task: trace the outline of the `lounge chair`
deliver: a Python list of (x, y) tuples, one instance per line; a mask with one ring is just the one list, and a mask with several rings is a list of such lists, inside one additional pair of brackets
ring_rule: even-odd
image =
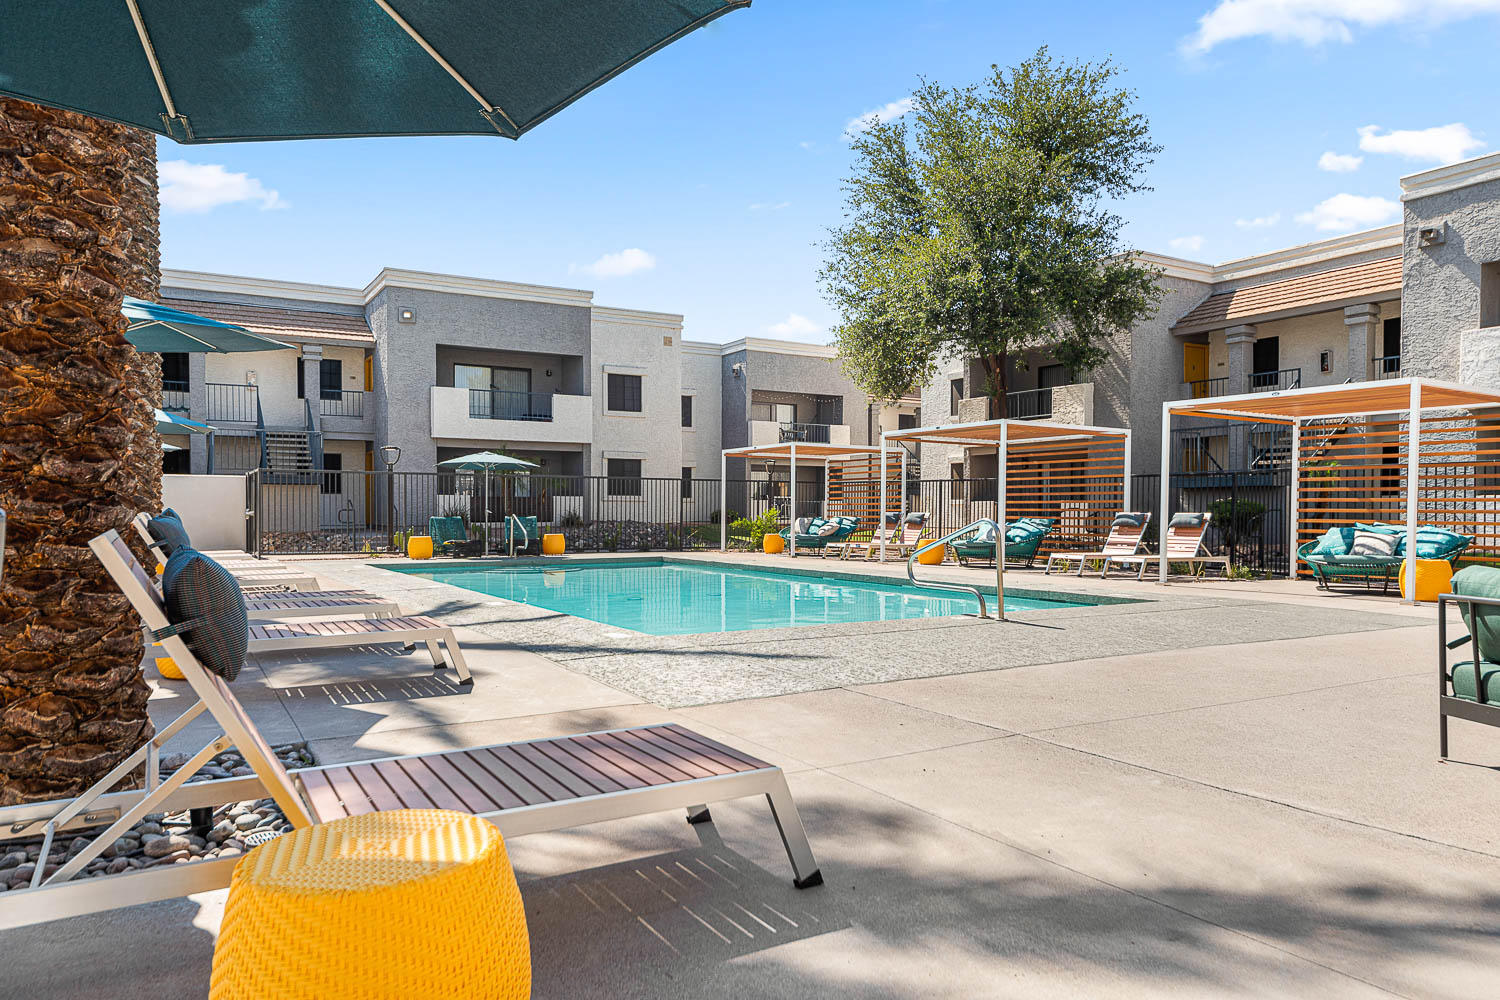
[(826, 548), (838, 551), (842, 559), (858, 554), (867, 559), (878, 559), (883, 545), (887, 553), (894, 552), (898, 558), (907, 555), (918, 546), (925, 537), (930, 516), (929, 512), (910, 512), (903, 517), (897, 512), (890, 512), (885, 515), (884, 522), (868, 540), (852, 540), (831, 544)]
[[(1439, 727), (1440, 757), (1448, 758), (1448, 718), (1453, 717), (1500, 728), (1500, 569), (1491, 566), (1471, 565), (1453, 576), (1450, 593), (1438, 597)], [(1452, 641), (1447, 640), (1447, 606), (1449, 602), (1457, 603), (1468, 634)], [(1460, 648), (1471, 643), (1467, 659), (1449, 665), (1447, 651)]]
[(848, 541), (858, 529), (858, 519), (850, 517), (841, 516), (828, 519), (820, 517), (798, 519), (780, 533), (788, 543), (787, 553), (791, 553), (791, 543), (794, 531), (796, 550), (816, 551), (825, 556), (828, 545)]
[[(1006, 562), (1019, 562), (1028, 568), (1032, 566), (1042, 541), (1055, 525), (1055, 519), (1024, 517), (1006, 526), (1005, 556)], [(997, 529), (995, 523), (991, 521), (972, 535), (949, 544), (959, 565), (966, 565), (968, 560), (975, 559), (993, 562), (995, 558)]]
[[(800, 889), (821, 884), (823, 880), (781, 769), (677, 725), (656, 725), (289, 771), (283, 767), (223, 678), (206, 670), (172, 628), (152, 582), (114, 530), (91, 540), (91, 548), (180, 667), (198, 700), (77, 799), (0, 807), (0, 822), (13, 832), (42, 831), (45, 857), (58, 837), (108, 820), (109, 824), (54, 872), (38, 864), (30, 887), (8, 891), (0, 905), (0, 930), (226, 887), (238, 857), (169, 864), (112, 876), (75, 878), (143, 816), (271, 796), (294, 828), (355, 814), (410, 807), (459, 809), (488, 819), (508, 838), (683, 808), (692, 823), (711, 822), (708, 803), (765, 795)], [(222, 731), (164, 781), (158, 774), (160, 748), (206, 710)], [(232, 745), (255, 773), (242, 777), (186, 783), (198, 768)], [(122, 778), (144, 766), (146, 788), (111, 793)]]
[[(249, 652), (275, 652), (311, 648), (335, 648), (375, 645), (399, 644), (409, 651), (419, 642), (426, 644), (436, 670), (445, 670), (444, 649), (458, 677), (460, 686), (471, 686), (473, 682), (460, 646), (450, 627), (428, 616), (303, 621), (261, 621), (249, 628)], [(148, 531), (152, 552), (160, 558), (170, 558), (168, 549), (179, 543), (157, 539)], [(321, 614), (363, 613), (364, 604), (356, 603), (337, 607), (327, 606)], [(184, 529), (179, 540), (181, 544), (190, 544)], [(304, 596), (328, 592), (302, 592)], [(256, 595), (256, 601), (263, 601), (266, 595)], [(139, 515), (134, 522), (141, 527)]]
[(1150, 514), (1146, 512), (1121, 512), (1115, 517), (1103, 547), (1098, 552), (1051, 552), (1044, 568), (1044, 575), (1049, 575), (1055, 565), (1065, 571), (1072, 562), (1078, 562), (1077, 575), (1081, 576), (1089, 562), (1104, 562), (1118, 556), (1130, 556), (1139, 553), (1144, 542)]
[[(1347, 578), (1362, 578), (1367, 586), (1376, 579), (1382, 581), (1382, 593), (1387, 593), (1406, 556), (1406, 528), (1398, 525), (1358, 523), (1330, 528), (1324, 535), (1303, 544), (1297, 550), (1298, 559), (1310, 567), (1320, 589), (1328, 590), (1332, 582)], [(1473, 541), (1471, 537), (1430, 525), (1417, 528), (1417, 558), (1422, 559), (1445, 559), (1454, 565)], [(1397, 537), (1390, 554), (1354, 553), (1355, 535), (1359, 530)]]
[[(1210, 566), (1217, 565), (1227, 577), (1229, 566), (1228, 556), (1210, 554), (1204, 539), (1212, 514), (1183, 512), (1173, 515), (1168, 524), (1165, 558), (1168, 564), (1186, 564), (1193, 575), (1200, 575)], [(1137, 567), (1138, 580), (1143, 580), (1148, 567), (1154, 563), (1159, 564), (1163, 556), (1159, 553), (1105, 557), (1101, 577), (1107, 576), (1111, 564)]]
[(308, 617), (326, 617), (330, 615), (360, 615), (371, 618), (400, 616), (400, 607), (396, 602), (358, 589), (325, 591), (270, 593), (247, 595), (245, 601), (251, 620)]
[[(264, 560), (246, 556), (240, 557), (231, 556), (218, 560), (239, 582), (245, 591), (317, 591), (319, 584), (315, 575), (291, 568), (272, 560)], [(170, 543), (156, 537), (150, 527), (150, 515), (139, 511), (132, 520), (133, 525), (144, 542), (161, 563), (165, 564), (170, 553)]]
[(460, 516), (433, 516), (428, 519), (428, 534), (432, 538), (435, 552), (441, 552), (455, 557), (474, 555), (479, 553), (479, 543), (470, 539), (464, 519)]

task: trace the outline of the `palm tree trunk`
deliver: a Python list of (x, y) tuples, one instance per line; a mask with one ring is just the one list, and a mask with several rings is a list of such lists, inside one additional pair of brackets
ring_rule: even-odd
[(66, 796), (85, 788), (151, 735), (139, 621), (86, 545), (90, 538), (112, 527), (126, 532), (131, 513), (160, 504), (160, 447), (152, 413), (160, 398), (160, 358), (137, 354), (123, 339), (122, 294), (155, 297), (159, 283), (158, 222), (154, 136), (134, 129), (20, 101), (0, 99), (0, 503), (10, 514), (6, 558), (0, 588), (0, 805)]

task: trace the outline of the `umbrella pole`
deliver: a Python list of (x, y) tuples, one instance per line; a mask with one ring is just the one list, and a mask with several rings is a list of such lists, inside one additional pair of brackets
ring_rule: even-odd
[(488, 484), (489, 472), (485, 468), (483, 480), (483, 506), (482, 511), (484, 520), (483, 539), (484, 550), (483, 553), (486, 558), (489, 552), (488, 545), (489, 539), (490, 513), (488, 509), (488, 503), (489, 497)]

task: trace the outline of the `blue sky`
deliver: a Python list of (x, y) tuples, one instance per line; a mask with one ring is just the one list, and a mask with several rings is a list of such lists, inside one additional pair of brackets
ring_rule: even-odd
[(386, 266), (594, 289), (596, 303), (683, 313), (687, 338), (719, 342), (752, 335), (823, 341), (835, 317), (820, 295), (816, 275), (827, 228), (840, 220), (849, 122), (878, 108), (897, 112), (920, 75), (950, 86), (982, 80), (992, 64), (1013, 65), (1045, 42), (1057, 56), (1120, 63), (1164, 150), (1148, 175), (1155, 190), (1120, 205), (1135, 247), (1215, 262), (1398, 220), (1399, 176), (1500, 148), (1492, 83), (1500, 0), (1181, 0), (1177, 2), (1005, 4), (981, 0), (760, 0), (657, 54), (516, 142), (497, 138), (382, 139), (186, 147), (162, 140), (164, 266), (333, 284), (362, 285)]

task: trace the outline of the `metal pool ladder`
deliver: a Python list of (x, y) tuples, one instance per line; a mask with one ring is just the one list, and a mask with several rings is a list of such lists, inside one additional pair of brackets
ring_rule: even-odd
[[(973, 594), (978, 601), (980, 618), (989, 618), (985, 596), (978, 587), (965, 584), (936, 581), (918, 581), (914, 569), (919, 554), (935, 546), (943, 546), (956, 539), (972, 533), (982, 527), (997, 523), (989, 519), (979, 519), (940, 538), (915, 547), (907, 561), (906, 568), (909, 581), (915, 588), (963, 592)], [(997, 527), (997, 546), (1003, 544)], [(1003, 606), (998, 612), (997, 617), (1003, 620)]]

